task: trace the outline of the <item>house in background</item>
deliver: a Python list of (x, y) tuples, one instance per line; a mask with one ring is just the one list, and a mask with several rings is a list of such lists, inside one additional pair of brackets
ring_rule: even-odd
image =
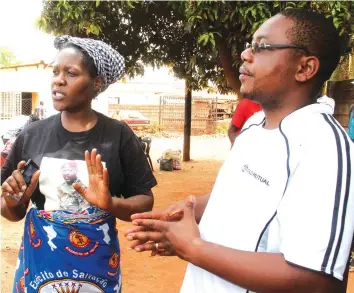
[(34, 111), (35, 107), (39, 105), (39, 101), (43, 101), (45, 106), (51, 104), (50, 83), (50, 79), (52, 72), (52, 67), (41, 60), (40, 62), (31, 64), (20, 65), (4, 67), (0, 67), (0, 119), (10, 119), (15, 116), (24, 115), (29, 115)]
[[(53, 66), (43, 61), (36, 63), (4, 67), (0, 67), (0, 119), (11, 119), (16, 116), (23, 115), (30, 115), (39, 104), (42, 100), (49, 116), (58, 112), (52, 106), (52, 94), (50, 88)], [(181, 97), (184, 101), (184, 81), (177, 79), (169, 74), (169, 69), (164, 67), (157, 70), (147, 67), (144, 76), (138, 76), (131, 80), (119, 81), (109, 86), (107, 90), (94, 99), (92, 105), (94, 109), (106, 115), (110, 114), (109, 110), (110, 104), (133, 105), (159, 105), (162, 96), (166, 97), (170, 96), (177, 97)], [(193, 97), (201, 96), (207, 98), (215, 98), (215, 94), (209, 94), (203, 91), (198, 92), (193, 92)], [(218, 98), (228, 100), (237, 98), (231, 95), (222, 95), (218, 94)]]

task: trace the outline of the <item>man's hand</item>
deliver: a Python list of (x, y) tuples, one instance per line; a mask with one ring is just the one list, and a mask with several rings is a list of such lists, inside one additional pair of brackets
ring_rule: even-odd
[(39, 170), (34, 173), (31, 180), (29, 186), (26, 185), (24, 178), (21, 172), (26, 164), (25, 160), (18, 163), (17, 168), (12, 174), (11, 176), (6, 179), (3, 183), (1, 188), (2, 192), (2, 196), (5, 200), (7, 207), (11, 209), (15, 208), (24, 204), (27, 204), (37, 185), (39, 178), (40, 174)]
[(86, 189), (78, 183), (73, 184), (74, 189), (80, 193), (90, 204), (95, 206), (101, 209), (106, 211), (111, 212), (112, 204), (112, 197), (109, 190), (109, 178), (107, 169), (103, 167), (100, 154), (97, 154), (97, 149), (93, 149), (90, 155), (89, 151), (85, 151), (85, 159), (88, 171), (89, 179), (89, 185)]
[[(184, 212), (184, 204), (181, 204), (181, 202), (178, 202), (161, 211), (154, 211), (142, 213), (135, 214), (130, 217), (132, 221), (140, 219), (150, 219), (171, 222), (175, 221), (179, 221), (183, 218)], [(130, 234), (143, 231), (149, 231), (149, 229), (143, 226), (136, 226), (124, 232), (126, 237)], [(139, 245), (142, 245), (149, 241), (148, 239), (140, 239), (132, 243), (130, 247), (134, 248)], [(154, 249), (151, 254), (152, 256), (157, 254), (156, 249)]]
[(190, 196), (185, 202), (183, 213), (183, 218), (177, 222), (172, 222), (164, 221), (165, 217), (161, 217), (162, 220), (154, 219), (150, 217), (142, 218), (137, 218), (133, 220), (133, 224), (143, 229), (137, 232), (126, 233), (127, 240), (139, 240), (130, 247), (138, 252), (147, 251), (151, 251), (164, 256), (171, 255), (176, 255), (183, 259), (188, 260), (193, 253), (193, 248), (196, 247), (201, 240), (199, 230), (195, 218), (195, 210), (196, 201), (194, 196)]

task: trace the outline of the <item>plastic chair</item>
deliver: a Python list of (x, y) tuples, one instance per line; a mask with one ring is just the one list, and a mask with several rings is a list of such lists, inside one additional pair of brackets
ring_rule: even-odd
[(150, 153), (151, 146), (152, 140), (150, 137), (138, 137), (138, 139), (139, 139), (144, 152), (148, 160), (151, 170), (154, 171), (151, 158), (149, 153)]

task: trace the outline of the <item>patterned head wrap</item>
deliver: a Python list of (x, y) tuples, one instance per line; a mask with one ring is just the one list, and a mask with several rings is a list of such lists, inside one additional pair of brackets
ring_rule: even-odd
[(107, 89), (108, 86), (113, 83), (120, 79), (124, 73), (124, 66), (125, 68), (124, 58), (114, 49), (109, 45), (101, 41), (87, 38), (72, 37), (68, 35), (63, 35), (65, 36), (56, 37), (54, 41), (54, 47), (59, 50), (68, 43), (71, 43), (75, 45), (80, 47), (87, 52), (90, 57), (92, 58), (97, 69), (97, 73), (104, 78), (104, 84), (101, 89), (101, 93), (102, 92)]

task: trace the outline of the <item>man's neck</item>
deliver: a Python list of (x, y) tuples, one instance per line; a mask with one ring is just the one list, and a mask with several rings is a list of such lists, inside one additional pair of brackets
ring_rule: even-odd
[(264, 128), (269, 130), (278, 128), (281, 121), (287, 116), (291, 113), (303, 107), (313, 103), (314, 99), (312, 98), (310, 94), (300, 93), (293, 93), (295, 92), (289, 94), (278, 103), (277, 107), (272, 108), (262, 107), (266, 117), (266, 120)]

